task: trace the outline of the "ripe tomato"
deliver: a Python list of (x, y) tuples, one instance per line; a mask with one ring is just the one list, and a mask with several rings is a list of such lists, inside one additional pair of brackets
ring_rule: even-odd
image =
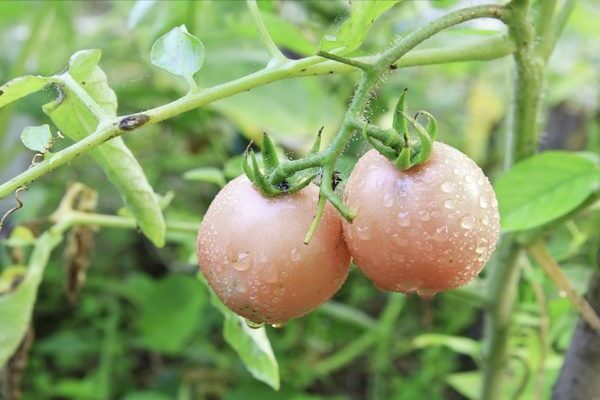
[(227, 184), (211, 204), (200, 227), (197, 242), (197, 256), (202, 271), (217, 295), (231, 310), (253, 322), (279, 324), (307, 313), (331, 298), (344, 282), (349, 270), (350, 256), (343, 239), (341, 223), (334, 208), (328, 204), (310, 245), (304, 245), (303, 241), (315, 213), (318, 200), (318, 188), (312, 185), (294, 194), (268, 198), (263, 196), (244, 175)]
[(477, 165), (463, 153), (443, 143), (435, 142), (430, 160), (425, 163), (404, 171), (399, 170), (387, 159), (374, 150), (370, 151), (359, 160), (347, 183), (345, 194), (345, 202), (358, 213), (352, 224), (344, 222), (344, 235), (352, 256), (359, 267), (380, 289), (410, 293), (416, 292), (423, 297), (430, 297), (440, 291), (458, 287), (467, 283), (477, 275), (491, 256), (499, 235), (499, 216), (495, 194), (488, 180)]

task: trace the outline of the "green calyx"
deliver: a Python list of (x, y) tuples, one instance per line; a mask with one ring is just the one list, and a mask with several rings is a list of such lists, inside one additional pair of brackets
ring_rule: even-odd
[[(314, 169), (301, 171), (294, 175), (281, 180), (272, 184), (269, 178), (273, 172), (280, 164), (279, 154), (275, 145), (270, 138), (267, 133), (263, 133), (262, 146), (261, 154), (263, 167), (261, 168), (258, 158), (254, 150), (250, 148), (252, 143), (246, 149), (242, 163), (242, 167), (244, 172), (248, 178), (261, 192), (264, 196), (271, 197), (283, 194), (291, 194), (300, 191), (313, 181), (318, 174)], [(321, 136), (320, 130), (318, 136), (310, 154), (315, 153), (319, 151)]]
[[(424, 111), (418, 111), (414, 118), (409, 115), (406, 110), (406, 90), (404, 90), (395, 108), (392, 130), (382, 130), (367, 124), (363, 126), (362, 132), (366, 139), (374, 148), (391, 161), (399, 170), (406, 170), (418, 165), (426, 162), (430, 157), (433, 148), (433, 144), (437, 136), (438, 126), (436, 119), (428, 112)], [(416, 120), (420, 115), (425, 116), (428, 120), (427, 125), (424, 126)], [(413, 129), (415, 133), (409, 132), (409, 124)]]

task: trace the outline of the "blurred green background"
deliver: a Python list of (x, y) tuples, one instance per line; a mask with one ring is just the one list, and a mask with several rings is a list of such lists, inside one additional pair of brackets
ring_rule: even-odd
[[(284, 329), (267, 328), (281, 370), (282, 390), (278, 393), (252, 377), (222, 336), (222, 316), (210, 303), (206, 287), (196, 279), (193, 235), (172, 236), (164, 249), (157, 249), (140, 235), (131, 231), (103, 230), (89, 237), (87, 281), (76, 301), (69, 301), (65, 283), (72, 261), (55, 252), (44, 278), (34, 312), (35, 340), (22, 379), (23, 399), (372, 399), (472, 399), (478, 391), (478, 359), (483, 317), (477, 302), (478, 285), (436, 296), (433, 301), (382, 293), (353, 268), (347, 283), (330, 303), (306, 317), (290, 322)], [(264, 67), (268, 58), (244, 1), (106, 1), (1, 1), (0, 10), (0, 83), (28, 73), (47, 75), (63, 70), (70, 55), (80, 49), (99, 48), (103, 55), (100, 64), (118, 97), (120, 115), (155, 107), (186, 94), (185, 82), (152, 66), (149, 55), (152, 42), (175, 26), (186, 24), (188, 31), (201, 39), (206, 47), (205, 65), (197, 77), (201, 88), (228, 81)], [(239, 173), (239, 156), (252, 138), (266, 130), (282, 145), (291, 158), (306, 151), (321, 125), (327, 138), (336, 133), (358, 75), (349, 74), (292, 79), (257, 88), (125, 136), (157, 193), (176, 193), (166, 218), (198, 222), (219, 188), (209, 183), (184, 180), (183, 173), (197, 167), (219, 167), (230, 178)], [(514, 71), (510, 56), (499, 60), (401, 69), (389, 75), (370, 107), (372, 119), (385, 128), (391, 124), (391, 108), (401, 91), (408, 87), (410, 110), (426, 109), (440, 121), (440, 140), (456, 146), (478, 162), (493, 180), (501, 171)], [(600, 151), (600, 5), (591, 0), (578, 3), (549, 66), (545, 111), (547, 121), (541, 148)], [(578, 314), (539, 268), (525, 266), (511, 342), (524, 362), (514, 361), (506, 399), (523, 382), (527, 389), (521, 398), (547, 397), (561, 365)], [(262, 15), (277, 45), (292, 59), (315, 54), (320, 38), (338, 24), (347, 11), (347, 1), (272, 0), (260, 2)], [(99, 212), (114, 214), (122, 205), (121, 198), (89, 156), (81, 157), (33, 184), (22, 197), (26, 206), (11, 218), (11, 225), (23, 223), (38, 233), (44, 228), (44, 218), (56, 208), (69, 182), (81, 181), (99, 192)], [(27, 168), (33, 155), (23, 147), (18, 137), (23, 127), (50, 123), (40, 108), (57, 94), (49, 88), (0, 111), (0, 182)], [(549, 239), (551, 250), (580, 292), (584, 291), (595, 260), (600, 212), (569, 222)], [(475, 1), (405, 1), (388, 11), (373, 27), (359, 53), (369, 54), (381, 50), (398, 36), (454, 8), (479, 3)], [(480, 22), (453, 29), (426, 43), (423, 47), (448, 46), (499, 32), (503, 28), (495, 23)], [(343, 177), (349, 174), (356, 157), (368, 148), (358, 138), (350, 144), (339, 165)], [(0, 246), (0, 266), (7, 265), (13, 256)], [(0, 200), (0, 213), (12, 207), (13, 199)], [(69, 146), (68, 138), (56, 142), (54, 150)]]

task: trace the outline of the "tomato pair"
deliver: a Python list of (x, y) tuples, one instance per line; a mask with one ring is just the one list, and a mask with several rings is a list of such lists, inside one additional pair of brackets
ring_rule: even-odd
[(499, 218), (496, 199), (491, 185), (478, 166), (466, 156), (452, 147), (436, 142), (429, 161), (402, 172), (374, 149), (359, 160), (345, 188), (345, 202), (358, 213), (352, 224), (341, 221), (336, 211), (328, 204), (310, 244), (304, 245), (303, 240), (314, 216), (318, 199), (318, 187), (310, 186), (295, 194), (265, 198), (243, 175), (232, 181), (218, 194), (206, 213), (198, 235), (197, 250), (199, 264), (209, 283), (219, 297), (230, 309), (251, 321), (275, 324), (306, 314), (328, 300), (341, 286), (347, 276), (351, 257), (378, 288), (429, 297), (438, 292), (464, 285), (476, 276), (490, 258), (499, 234)]

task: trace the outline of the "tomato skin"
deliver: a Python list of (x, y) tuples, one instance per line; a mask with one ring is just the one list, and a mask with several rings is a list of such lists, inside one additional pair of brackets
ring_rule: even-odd
[(497, 201), (492, 187), (480, 168), (463, 153), (443, 143), (435, 142), (431, 157), (427, 162), (405, 171), (400, 171), (387, 159), (374, 150), (369, 151), (358, 162), (347, 183), (345, 190), (345, 200), (349, 207), (357, 211), (357, 216), (352, 224), (344, 222), (344, 235), (352, 256), (360, 269), (382, 290), (399, 291), (407, 294), (416, 292), (423, 297), (430, 297), (438, 292), (462, 286), (471, 280), (479, 273), (494, 251), (500, 229)]
[(308, 313), (332, 297), (346, 279), (349, 270), (350, 256), (343, 239), (341, 223), (334, 208), (328, 204), (310, 245), (304, 245), (303, 241), (315, 214), (318, 198), (318, 188), (312, 185), (295, 194), (268, 198), (263, 196), (244, 175), (228, 183), (216, 197), (210, 206), (200, 227), (197, 242), (197, 255), (201, 270), (219, 298), (233, 311), (253, 322), (279, 324)]

